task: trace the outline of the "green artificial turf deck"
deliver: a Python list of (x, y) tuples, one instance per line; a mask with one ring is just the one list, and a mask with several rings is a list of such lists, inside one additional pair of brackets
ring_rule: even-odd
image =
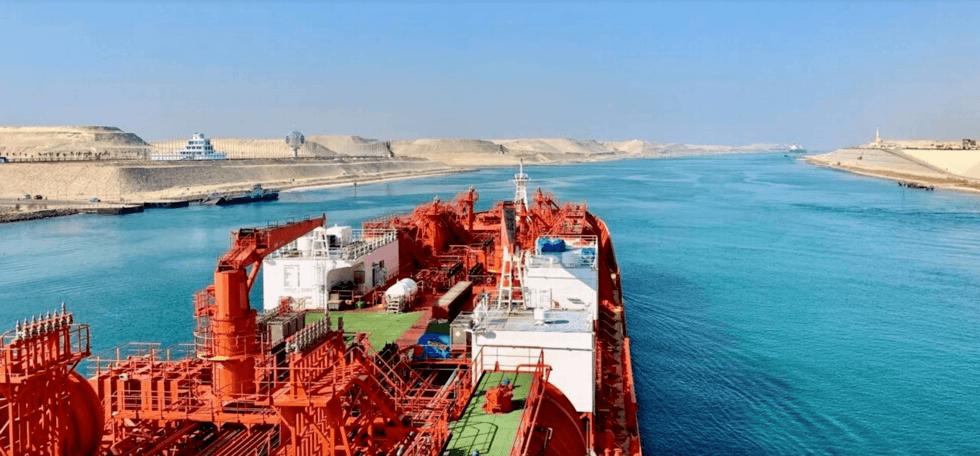
[[(453, 435), (447, 445), (449, 456), (470, 456), (473, 451), (478, 451), (481, 456), (509, 456), (519, 425), (524, 403), (528, 395), (533, 377), (529, 374), (520, 374), (497, 372), (487, 372), (482, 377), (465, 411), (458, 421), (449, 425)], [(505, 377), (514, 385), (514, 396), (515, 410), (505, 415), (493, 415), (484, 413), (485, 391), (501, 383)]]
[[(386, 343), (394, 342), (404, 333), (421, 317), (422, 313), (418, 312), (398, 314), (392, 314), (374, 311), (346, 312), (332, 311), (330, 315), (332, 328), (337, 330), (338, 318), (343, 317), (345, 332), (371, 332), (370, 341), (373, 348), (379, 351)], [(324, 318), (323, 312), (315, 312), (306, 314), (306, 325)]]

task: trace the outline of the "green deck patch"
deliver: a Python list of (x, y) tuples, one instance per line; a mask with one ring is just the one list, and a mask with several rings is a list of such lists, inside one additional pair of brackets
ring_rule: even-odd
[(426, 333), (433, 333), (450, 334), (450, 323), (431, 323), (427, 328)]
[[(466, 409), (459, 420), (449, 425), (452, 435), (446, 447), (449, 451), (449, 456), (470, 456), (475, 450), (482, 456), (505, 456), (509, 455), (519, 426), (524, 404), (529, 392), (533, 376), (529, 374), (520, 374), (497, 372), (487, 372), (482, 377), (474, 392)], [(499, 415), (486, 414), (483, 409), (486, 390), (500, 384), (506, 377), (514, 386), (514, 394), (515, 410), (507, 414)]]
[[(394, 342), (411, 327), (421, 317), (422, 313), (418, 312), (398, 314), (390, 314), (382, 312), (339, 312), (335, 311), (330, 313), (332, 329), (337, 329), (338, 318), (343, 317), (345, 332), (371, 332), (370, 341), (373, 348), (379, 351), (386, 343)], [(306, 313), (306, 325), (324, 318), (324, 314), (320, 312)]]

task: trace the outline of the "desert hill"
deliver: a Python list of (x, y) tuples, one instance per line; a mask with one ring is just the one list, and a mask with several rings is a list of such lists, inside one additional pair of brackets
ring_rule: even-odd
[(501, 139), (484, 140), (476, 139), (428, 139), (391, 141), (391, 148), (396, 157), (413, 157), (439, 161), (458, 166), (497, 166), (514, 165), (521, 159), (528, 163), (570, 163), (629, 158), (676, 157), (694, 155), (770, 152), (788, 150), (790, 145), (774, 144), (754, 144), (746, 146), (663, 144), (650, 143), (642, 140), (614, 141), (607, 142), (588, 139), (553, 138)]
[(12, 161), (29, 161), (33, 160), (54, 161), (122, 159), (138, 159), (151, 150), (150, 145), (134, 133), (127, 133), (116, 127), (100, 126), (0, 126), (0, 155)]
[(314, 135), (306, 137), (307, 142), (313, 142), (320, 144), (341, 155), (352, 156), (388, 156), (388, 148), (384, 141), (377, 139), (371, 139), (353, 135)]

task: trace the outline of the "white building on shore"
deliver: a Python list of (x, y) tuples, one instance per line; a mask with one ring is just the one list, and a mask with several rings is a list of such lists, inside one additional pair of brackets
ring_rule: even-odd
[(155, 153), (151, 155), (151, 160), (158, 161), (200, 160), (223, 160), (227, 158), (227, 154), (223, 152), (218, 152), (214, 150), (209, 139), (204, 136), (204, 134), (194, 133), (192, 137), (182, 149), (172, 151), (167, 153)]

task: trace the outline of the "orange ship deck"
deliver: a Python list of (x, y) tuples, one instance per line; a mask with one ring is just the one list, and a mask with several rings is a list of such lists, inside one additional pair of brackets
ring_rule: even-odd
[[(92, 377), (86, 384), (72, 369), (79, 359), (88, 357), (87, 326), (74, 324), (65, 311), (8, 333), (0, 343), (0, 454), (176, 455), (437, 455), (448, 447), (515, 456), (599, 453), (605, 456), (641, 455), (633, 376), (619, 271), (607, 227), (582, 204), (559, 204), (552, 195), (537, 191), (530, 200), (522, 193), (526, 175), (518, 174), (518, 197), (479, 214), (473, 210), (478, 197), (473, 188), (449, 202), (436, 201), (419, 206), (412, 214), (364, 222), (364, 231), (397, 230), (401, 277), (411, 276), (420, 286), (420, 296), (409, 311), (422, 313), (415, 320), (372, 345), (364, 333), (342, 332), (336, 320), (303, 317), (296, 323), (287, 304), (259, 321), (247, 298), (263, 257), (325, 222), (323, 217), (270, 228), (243, 229), (235, 233), (233, 248), (219, 262), (212, 285), (195, 296), (195, 343), (184, 351), (138, 346), (92, 359)], [(472, 409), (507, 368), (483, 362), (483, 354), (457, 348), (447, 359), (421, 359), (414, 343), (425, 333), (436, 309), (440, 315), (471, 311), (478, 301), (510, 311), (524, 307), (521, 252), (532, 251), (538, 238), (553, 236), (583, 236), (595, 240), (598, 307), (594, 328), (595, 411), (578, 413), (562, 392), (548, 381), (551, 369), (542, 348), (535, 361), (517, 366), (509, 375), (520, 383), (519, 404), (506, 420), (515, 420), (513, 431), (499, 434), (482, 446), (462, 443), (472, 433), (465, 421), (488, 416)], [(472, 282), (472, 296), (459, 309), (435, 308), (435, 301), (460, 281)], [(293, 330), (277, 339), (262, 326), (271, 318)], [(364, 300), (378, 303), (382, 286)], [(91, 426), (71, 426), (72, 422), (96, 423)]]

